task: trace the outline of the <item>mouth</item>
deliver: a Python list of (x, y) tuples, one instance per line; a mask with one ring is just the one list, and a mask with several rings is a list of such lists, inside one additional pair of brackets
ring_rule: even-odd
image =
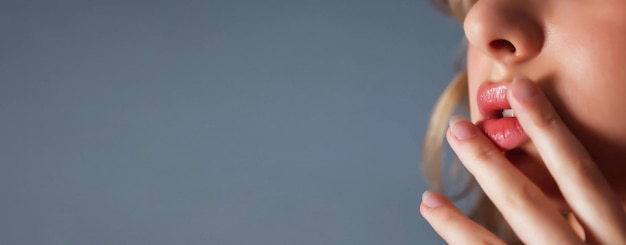
[(490, 111), (487, 112), (483, 115), (484, 119), (493, 119), (512, 118), (516, 118), (515, 115), (514, 111), (510, 108), (506, 108), (508, 109), (502, 109)]
[(497, 146), (504, 151), (515, 149), (525, 142), (529, 140), (529, 138), (520, 125), (518, 120), (507, 99), (507, 88), (506, 84), (500, 83), (483, 83), (478, 90), (477, 99), (478, 107), (483, 119), (476, 123), (480, 130)]

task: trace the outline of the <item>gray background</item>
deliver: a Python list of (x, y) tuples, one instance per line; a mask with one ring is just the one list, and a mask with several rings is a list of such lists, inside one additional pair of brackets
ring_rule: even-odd
[(420, 169), (421, 142), (432, 105), (454, 72), (452, 63), (463, 33), (457, 24), (433, 9), (426, 0), (339, 0), (331, 1), (273, 0), (137, 1), (4, 1), (0, 5), (0, 244), (438, 244), (442, 242), (418, 213), (420, 196), (427, 186)]

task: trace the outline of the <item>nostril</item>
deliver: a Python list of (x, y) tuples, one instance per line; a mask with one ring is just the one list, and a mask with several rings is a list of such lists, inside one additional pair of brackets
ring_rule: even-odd
[(509, 41), (502, 39), (497, 39), (499, 40), (495, 40), (490, 43), (490, 47), (495, 50), (499, 51), (503, 50), (508, 51), (511, 53), (515, 53), (516, 51), (516, 49), (514, 45)]

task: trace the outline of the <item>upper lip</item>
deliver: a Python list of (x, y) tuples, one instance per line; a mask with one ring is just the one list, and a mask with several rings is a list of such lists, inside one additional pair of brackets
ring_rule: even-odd
[(485, 82), (479, 87), (477, 97), (477, 103), (478, 107), (483, 119), (500, 118), (502, 117), (502, 111), (506, 109), (511, 109), (510, 105), (507, 98), (507, 86), (503, 83), (499, 83)]

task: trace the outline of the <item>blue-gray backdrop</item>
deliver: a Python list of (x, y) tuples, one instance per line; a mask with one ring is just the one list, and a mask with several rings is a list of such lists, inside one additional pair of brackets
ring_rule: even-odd
[(463, 32), (458, 25), (431, 7), (427, 0), (304, 0), (54, 1), (2, 1), (0, 10), (0, 244), (268, 244), (438, 244), (443, 243), (418, 213), (420, 194), (428, 187), (420, 169), (421, 142), (432, 106), (453, 73), (453, 60)]

